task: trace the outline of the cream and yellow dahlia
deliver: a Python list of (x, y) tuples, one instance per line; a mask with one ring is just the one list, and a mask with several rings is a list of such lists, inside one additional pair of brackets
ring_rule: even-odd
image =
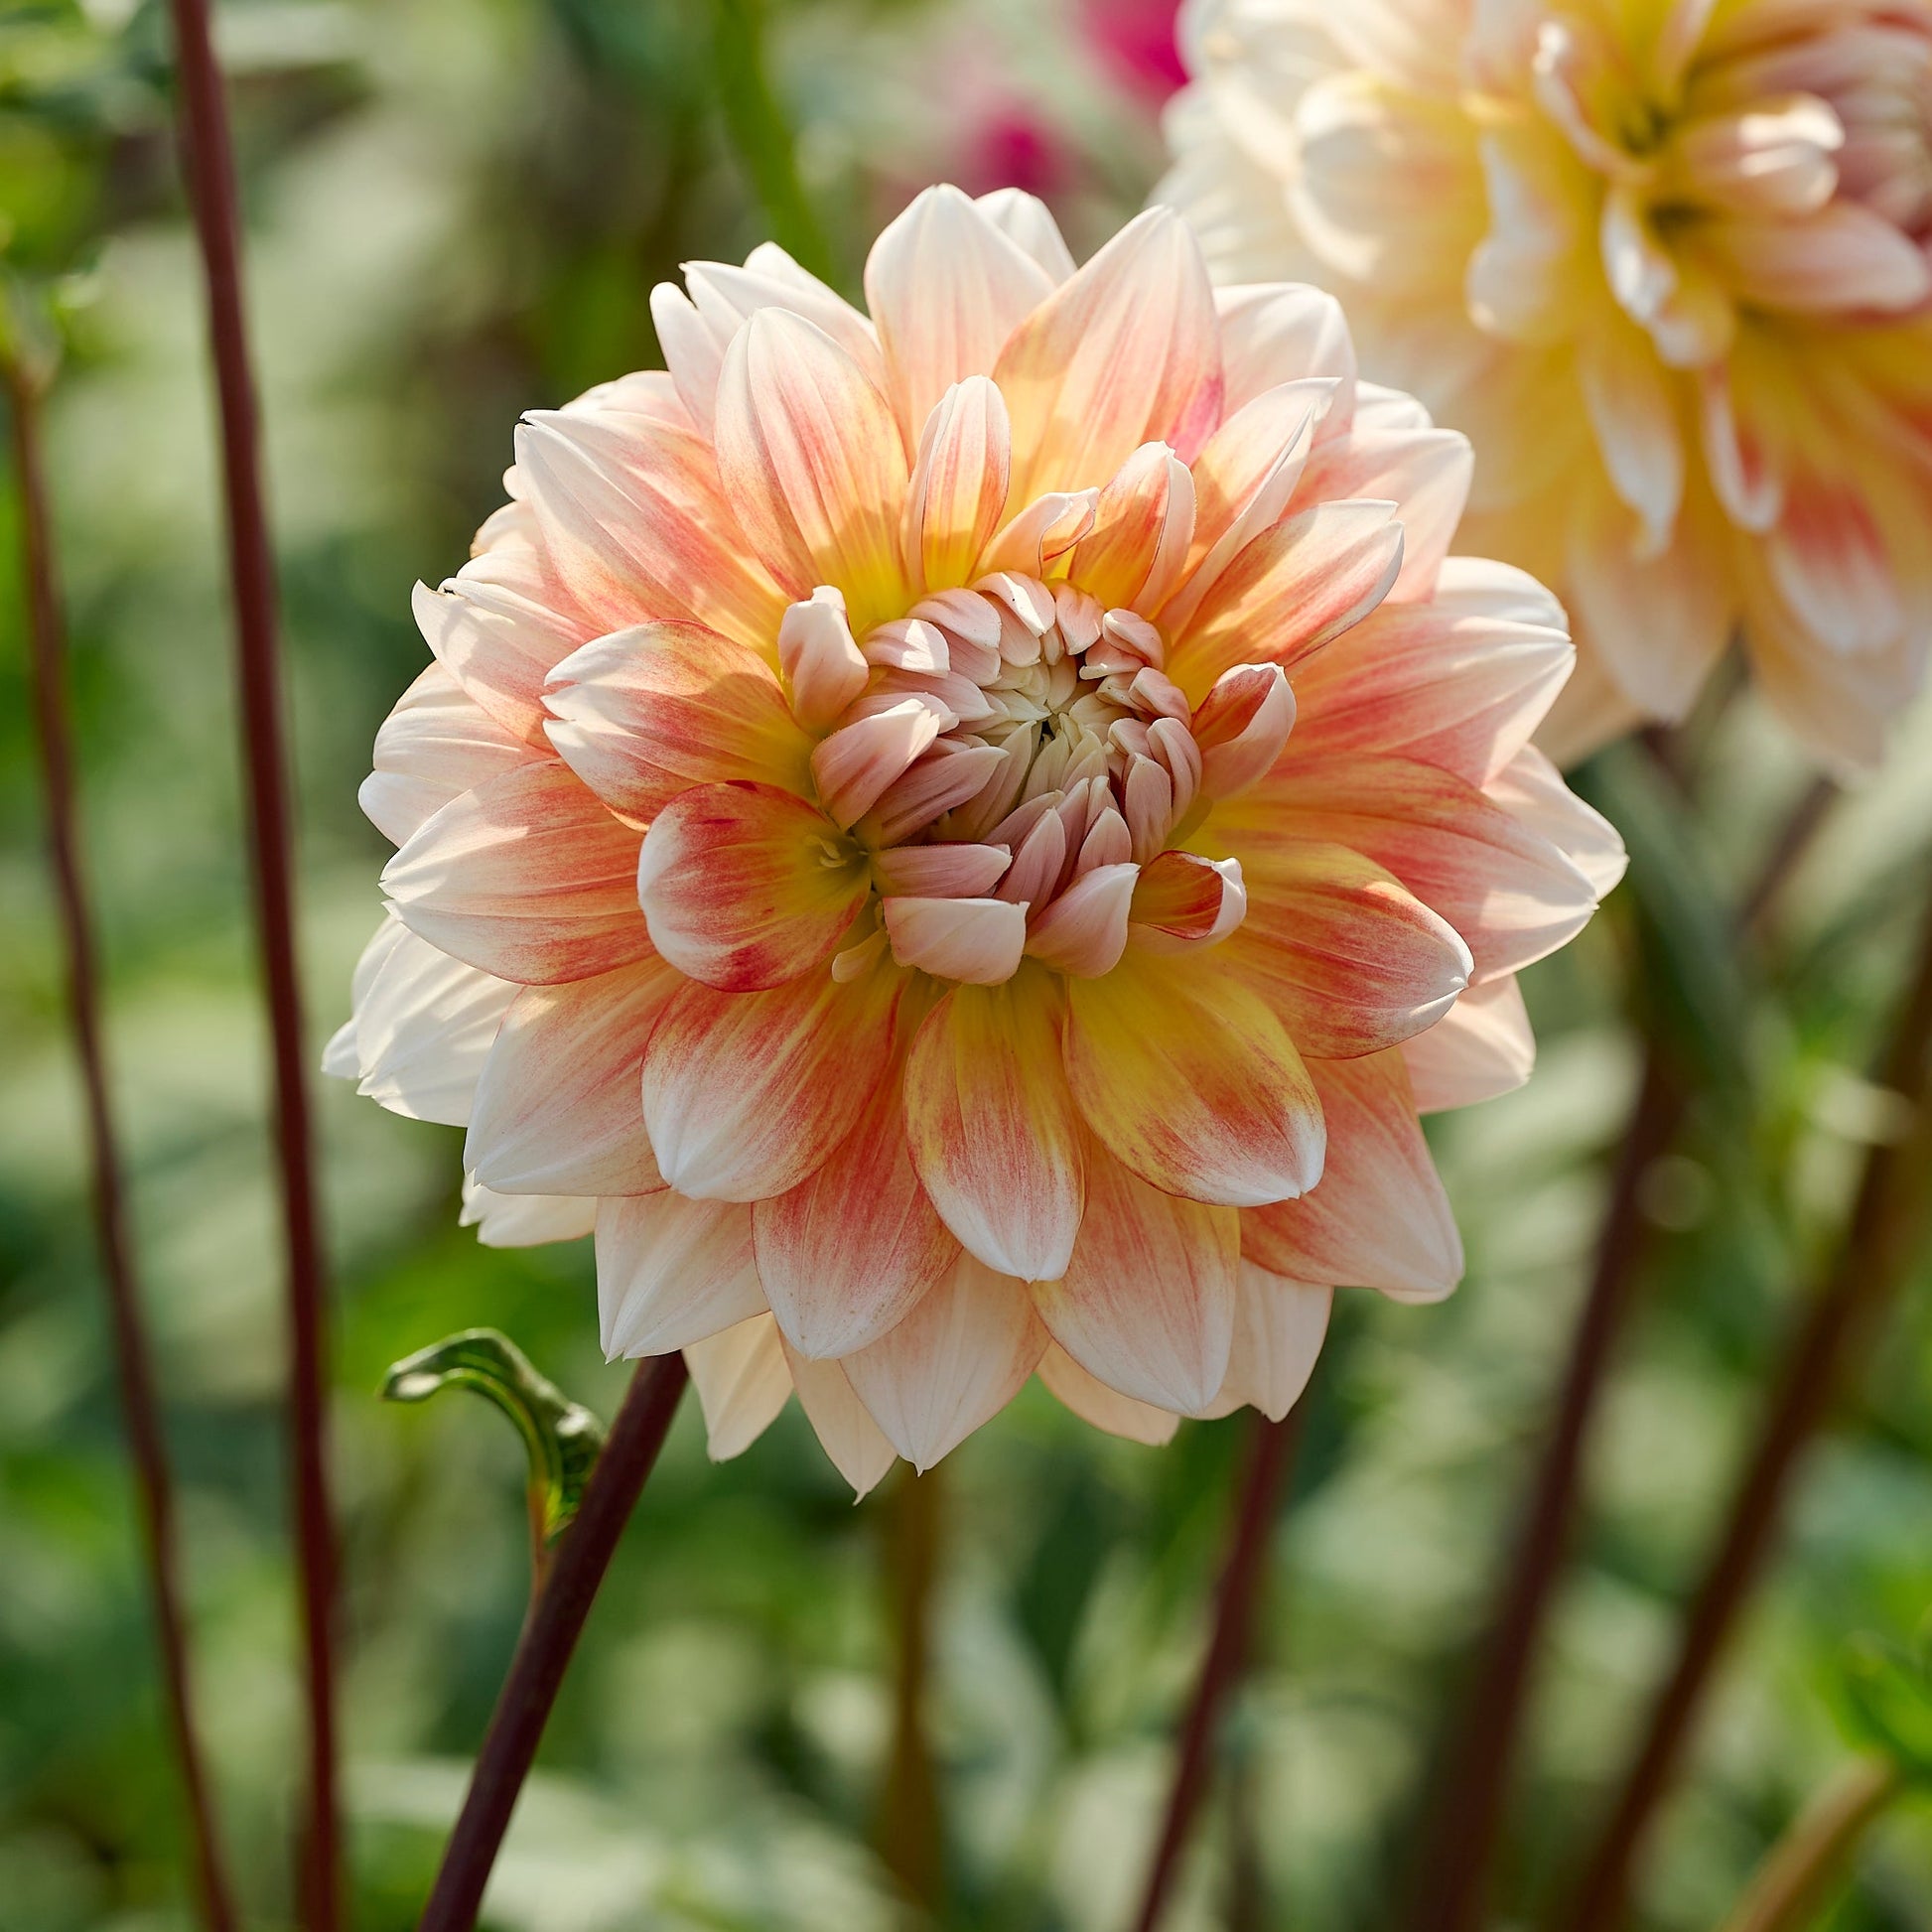
[(1304, 274), (1342, 290), (1369, 374), (1413, 389), (1478, 451), (1470, 534), (1562, 588), (1585, 657), (1559, 714), (1566, 747), (1580, 751), (1637, 718), (1680, 718), (1733, 634), (1741, 639), (1762, 693), (1821, 758), (1847, 767), (1880, 756), (1885, 719), (1921, 682), (1932, 615), (1932, 9), (1924, 0), (1190, 0), (1181, 31), (1195, 83), (1170, 110), (1175, 167), (1161, 193), (1194, 218), (1220, 279)]
[(1555, 601), (1514, 568), (1448, 556), (1469, 471), (1467, 446), (1400, 395), (1359, 384), (1334, 300), (1291, 285), (1216, 297), (1190, 230), (1169, 210), (1145, 214), (1078, 271), (1037, 202), (926, 193), (872, 250), (864, 315), (767, 246), (741, 267), (696, 263), (652, 304), (669, 372), (631, 375), (519, 426), (509, 493), (459, 574), (415, 602), (434, 659), (383, 726), (363, 803), (398, 848), (333, 1065), (394, 1111), (468, 1126), (466, 1219), (504, 1244), (594, 1233), (604, 1343), (614, 1356), (686, 1349), (719, 1454), (743, 1449), (794, 1389), (837, 1463), (863, 1489), (898, 1454), (929, 1465), (1034, 1376), (1098, 1425), (1157, 1440), (1181, 1416), (1289, 1408), (1310, 1372), (1337, 1284), (1428, 1300), (1455, 1284), (1459, 1244), (1417, 1115), (1501, 1092), (1527, 1075), (1532, 1047), (1514, 973), (1577, 932), (1621, 864), (1616, 839), (1527, 743), (1573, 659)]

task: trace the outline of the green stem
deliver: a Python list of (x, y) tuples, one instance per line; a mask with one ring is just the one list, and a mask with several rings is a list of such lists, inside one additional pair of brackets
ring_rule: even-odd
[(900, 1474), (886, 1522), (889, 1590), (897, 1644), (893, 1744), (879, 1820), (879, 1847), (885, 1863), (909, 1898), (931, 1913), (938, 1910), (942, 1880), (942, 1840), (936, 1778), (925, 1722), (926, 1685), (931, 1645), (931, 1602), (940, 1532), (941, 1496), (939, 1471), (932, 1469), (920, 1474), (907, 1465)]
[(1821, 1788), (1770, 1851), (1723, 1927), (1721, 1932), (1805, 1932), (1821, 1909), (1829, 1889), (1862, 1837), (1900, 1792), (1904, 1783), (1897, 1766), (1883, 1759), (1865, 1758), (1854, 1761)]

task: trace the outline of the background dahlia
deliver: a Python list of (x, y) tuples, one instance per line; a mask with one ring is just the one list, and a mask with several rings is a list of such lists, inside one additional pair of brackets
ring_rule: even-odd
[(1932, 12), (1917, 0), (1679, 0), (1654, 6), (1403, 0), (1357, 12), (1287, 0), (1198, 0), (1183, 10), (1182, 42), (1195, 83), (1169, 112), (1175, 166), (1159, 193), (1195, 218), (1217, 277), (1304, 274), (1343, 289), (1370, 374), (1414, 389), (1477, 447), (1471, 536), (1562, 588), (1587, 654), (1545, 743), (1567, 759), (1642, 717), (1680, 719), (1735, 633), (1765, 696), (1815, 755), (1842, 768), (1875, 761), (1889, 716), (1920, 684), (1932, 621)]

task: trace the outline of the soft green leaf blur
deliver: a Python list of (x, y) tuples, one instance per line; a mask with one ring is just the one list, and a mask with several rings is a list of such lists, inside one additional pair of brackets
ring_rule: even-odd
[[(1526, 976), (1543, 1051), (1528, 1089), (1434, 1126), (1470, 1258), (1464, 1287), (1437, 1309), (1345, 1295), (1319, 1370), (1256, 1645), (1173, 1930), (1262, 1925), (1380, 1932), (1563, 1354), (1642, 1048), (1632, 1015), (1680, 1030), (1707, 1081), (1678, 1145), (1645, 1175), (1646, 1279), (1590, 1463), (1590, 1504), (1558, 1608), (1500, 1873), (1501, 1927), (1533, 1924), (1578, 1852), (1662, 1663), (1789, 1315), (1840, 1222), (1862, 1151), (1898, 1121), (1866, 1074), (1932, 887), (1932, 711), (1904, 718), (1892, 766), (1835, 807), (1758, 958), (1728, 955), (1728, 915), (1809, 776), (1748, 695), (1707, 705), (1682, 739), (1688, 793), (1673, 795), (1633, 749), (1592, 774), (1592, 794), (1623, 814), (1640, 871), (1578, 945)], [(841, 286), (856, 289), (867, 238), (929, 179), (1037, 188), (1084, 254), (1140, 204), (1162, 166), (1154, 106), (1090, 30), (1101, 0), (765, 0), (759, 75), (798, 139), (778, 160), (714, 39), (741, 0), (236, 0), (224, 7), (297, 739), (306, 976), (315, 1055), (346, 1011), (349, 967), (376, 921), (382, 844), (353, 805), (376, 724), (427, 656), (408, 615), (411, 582), (451, 572), (500, 493), (515, 417), (654, 358), (647, 292), (687, 257), (730, 257), (809, 216)], [(0, 0), (0, 199), (13, 273), (62, 288), (67, 356), (48, 422), (116, 1091), (131, 1146), (135, 1220), (182, 1491), (204, 1720), (251, 1927), (287, 1926), (300, 1730), (283, 1461), (280, 1287), (200, 284), (171, 155), (164, 9), (153, 0)], [(911, 1925), (874, 1851), (893, 1663), (880, 1501), (855, 1507), (794, 1409), (737, 1462), (714, 1467), (688, 1404), (596, 1607), (489, 1898), (498, 1932), (886, 1932)], [(186, 1932), (187, 1901), (94, 1253), (23, 681), (15, 496), (0, 495), (0, 1932)], [(492, 1252), (457, 1226), (460, 1134), (403, 1120), (318, 1077), (335, 1277), (334, 1447), (346, 1573), (345, 1709), (357, 1932), (412, 1926), (527, 1600), (523, 1448), (481, 1403), (383, 1404), (386, 1367), (462, 1327), (498, 1328), (590, 1410), (613, 1414), (628, 1371), (600, 1360), (589, 1245)], [(1243, 1422), (1188, 1425), (1165, 1451), (1101, 1438), (1035, 1390), (946, 1460), (930, 1717), (947, 1827), (945, 1926), (966, 1932), (1119, 1932), (1129, 1917), (1200, 1639)], [(1834, 1687), (1852, 1633), (1906, 1637), (1932, 1600), (1932, 1314), (1922, 1267), (1845, 1417), (1808, 1465), (1777, 1567), (1732, 1649), (1645, 1889), (1646, 1932), (1709, 1932), (1795, 1810), (1847, 1756)], [(1932, 1810), (1909, 1797), (1871, 1835), (1829, 1932), (1922, 1932), (1932, 1921)]]

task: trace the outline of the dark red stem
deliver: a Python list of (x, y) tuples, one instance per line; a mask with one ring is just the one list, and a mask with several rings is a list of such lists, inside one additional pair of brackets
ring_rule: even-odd
[(1879, 1079), (1911, 1103), (1914, 1123), (1903, 1139), (1873, 1147), (1867, 1155), (1851, 1218), (1834, 1262), (1816, 1288), (1789, 1342), (1723, 1534), (1684, 1623), (1676, 1663), (1659, 1695), (1610, 1816), (1586, 1867), (1571, 1910), (1557, 1917), (1566, 1932), (1606, 1932), (1623, 1917), (1631, 1876), (1654, 1818), (1672, 1782), (1725, 1642), (1773, 1548), (1791, 1475), (1828, 1415), (1834, 1396), (1849, 1378), (1884, 1305), (1898, 1289), (1926, 1232), (1932, 1164), (1932, 922), (1928, 922), (1923, 951)]
[(587, 1483), (578, 1515), (557, 1543), (543, 1586), (524, 1626), (423, 1917), (419, 1932), (473, 1932), (487, 1879), (598, 1588), (665, 1439), (688, 1377), (681, 1354), (646, 1359), (635, 1373)]
[(1300, 1406), (1279, 1422), (1255, 1419), (1246, 1478), (1233, 1523), (1232, 1536), (1221, 1579), (1213, 1629), (1177, 1742), (1176, 1760), (1162, 1831), (1135, 1924), (1137, 1932), (1155, 1932), (1168, 1902), (1192, 1823), (1210, 1780), (1212, 1750), (1223, 1710), (1245, 1666), (1255, 1605), (1266, 1571), (1271, 1536), (1301, 1424)]
[(248, 793), (253, 880), (272, 1039), (275, 1120), (285, 1237), (290, 1347), (293, 1503), (300, 1571), (309, 1738), (302, 1898), (308, 1932), (337, 1932), (343, 1920), (334, 1639), (339, 1578), (327, 1473), (325, 1294), (293, 901), (293, 848), (280, 685), (275, 578), (259, 466), (259, 430), (244, 317), (235, 176), (224, 94), (210, 39), (207, 0), (171, 0), (177, 47), (179, 122), (185, 170), (204, 263), (210, 340), (218, 394), (241, 729)]
[(127, 1231), (122, 1168), (106, 1076), (98, 968), (79, 844), (73, 748), (67, 694), (65, 628), (54, 563), (54, 542), (39, 435), (39, 392), (16, 358), (5, 363), (27, 591), (31, 696), (40, 748), (58, 912), (65, 945), (69, 1009), (82, 1082), (97, 1238), (109, 1305), (121, 1408), (134, 1469), (167, 1715), (183, 1785), (204, 1921), (209, 1932), (235, 1932), (239, 1921), (218, 1841), (205, 1756), (195, 1722), (191, 1666), (182, 1597), (173, 1487), (160, 1414), (152, 1357)]

